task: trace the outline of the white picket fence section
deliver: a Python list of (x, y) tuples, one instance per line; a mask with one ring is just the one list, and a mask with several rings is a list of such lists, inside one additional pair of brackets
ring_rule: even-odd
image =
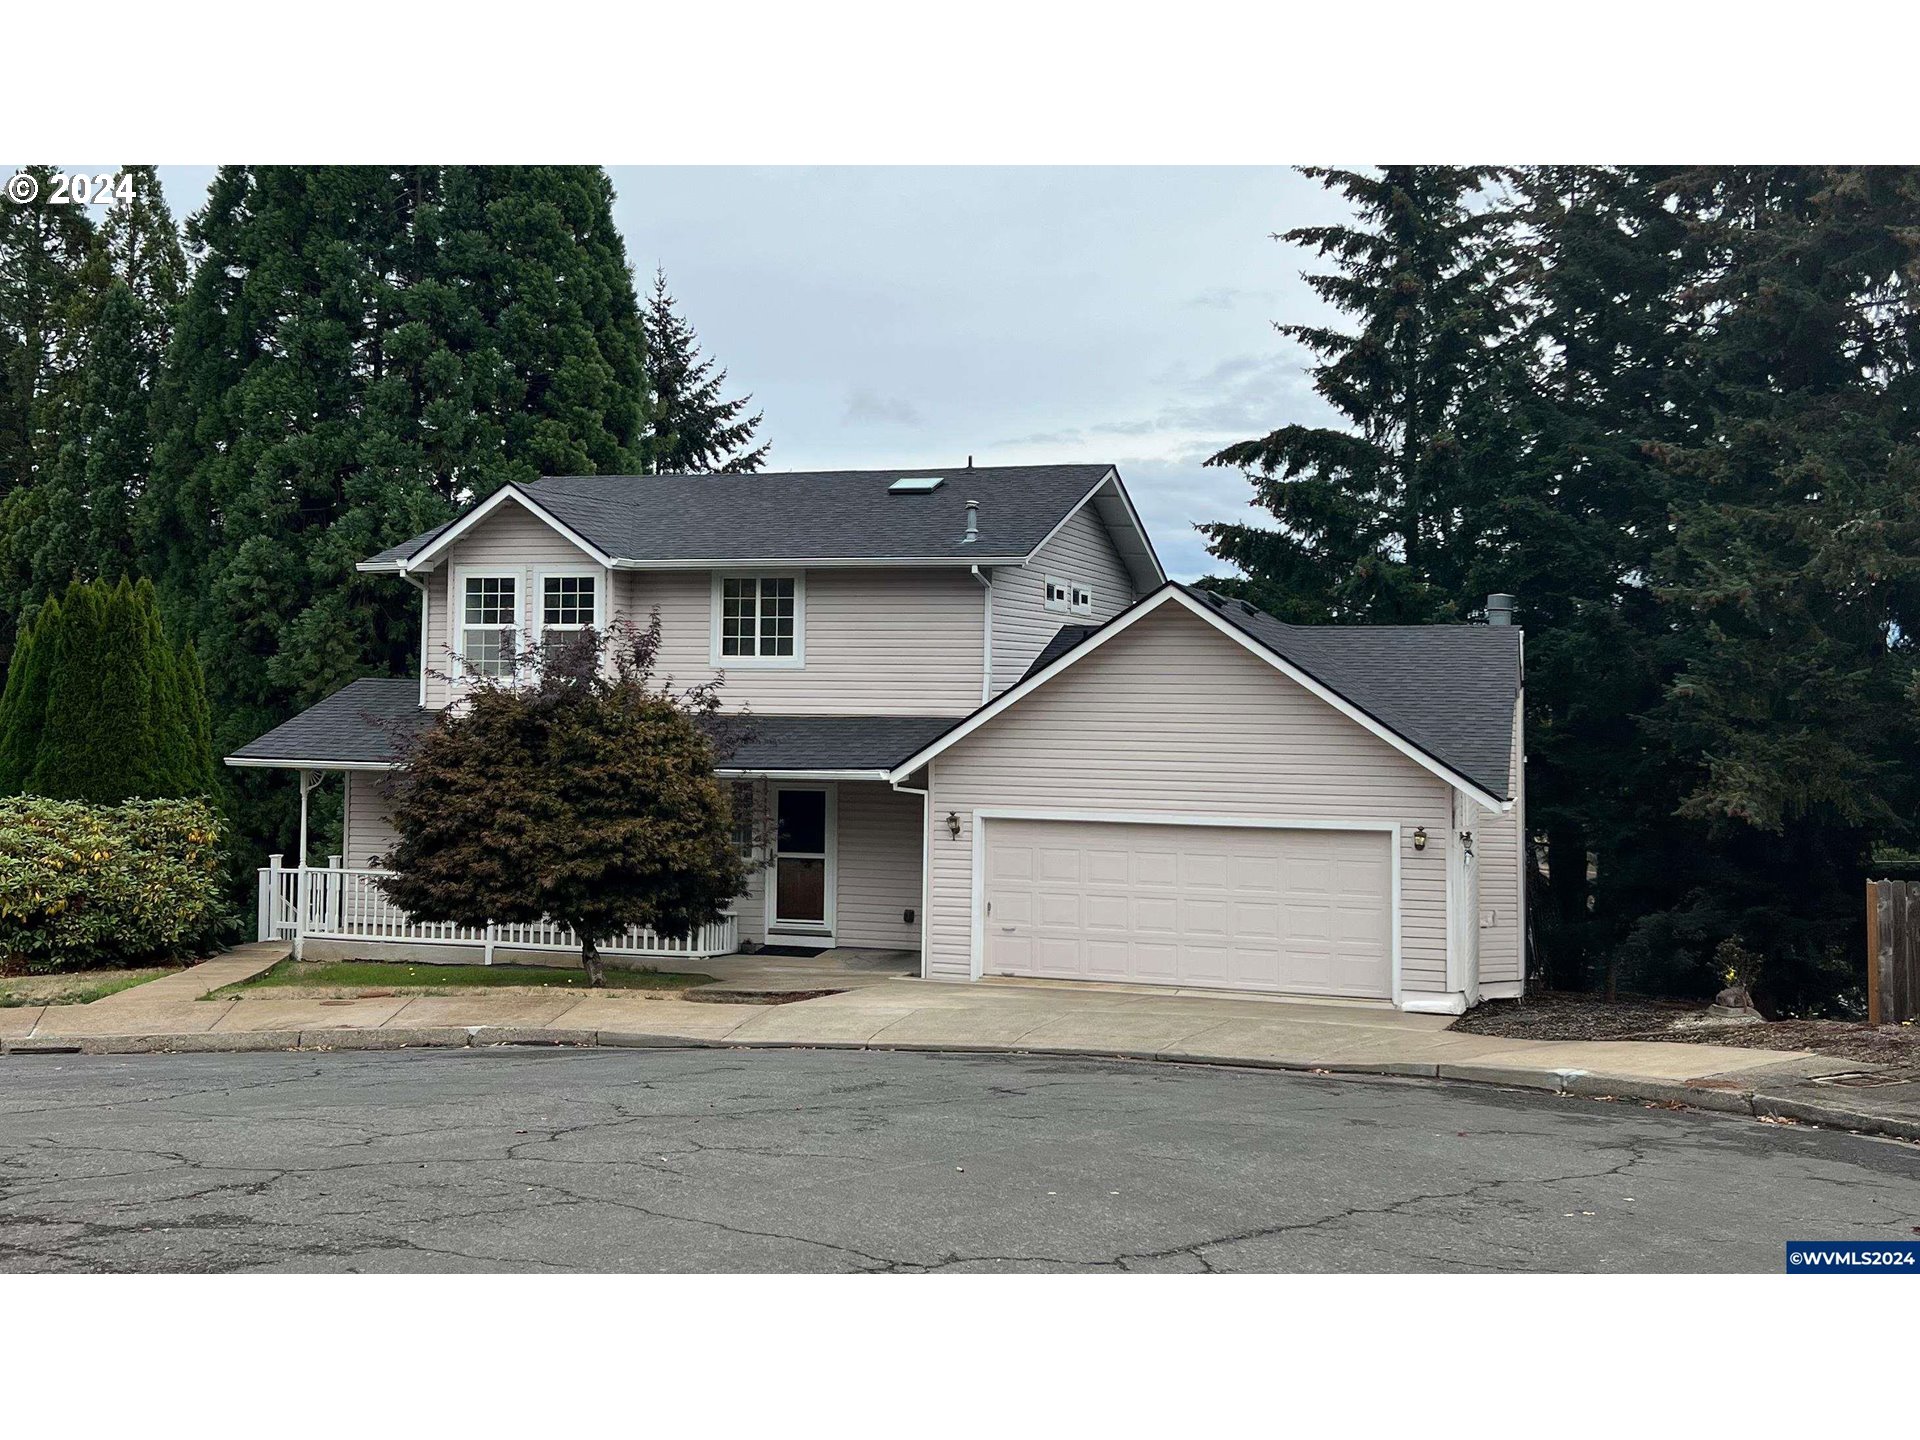
[[(490, 965), (497, 947), (578, 953), (581, 945), (573, 930), (552, 922), (474, 926), (414, 920), (375, 883), (390, 871), (329, 866), (285, 868), (277, 854), (258, 873), (258, 939), (292, 940), (297, 948), (303, 939), (479, 946)], [(737, 921), (730, 914), (686, 937), (666, 937), (638, 927), (598, 944), (606, 956), (708, 958), (733, 953), (738, 947)]]

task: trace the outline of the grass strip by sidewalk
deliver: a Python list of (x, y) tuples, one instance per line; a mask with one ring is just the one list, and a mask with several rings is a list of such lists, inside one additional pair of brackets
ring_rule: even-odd
[(176, 967), (148, 967), (125, 970), (76, 972), (65, 974), (0, 977), (0, 1008), (48, 1005), (75, 1005), (84, 1004), (176, 972)]
[[(219, 998), (255, 990), (291, 988), (349, 993), (371, 989), (427, 993), (508, 987), (580, 990), (591, 990), (584, 969), (541, 966), (421, 964), (370, 961), (300, 962), (285, 960), (258, 976), (215, 990), (208, 998)], [(697, 973), (607, 967), (606, 990), (672, 990), (709, 983), (714, 977)]]

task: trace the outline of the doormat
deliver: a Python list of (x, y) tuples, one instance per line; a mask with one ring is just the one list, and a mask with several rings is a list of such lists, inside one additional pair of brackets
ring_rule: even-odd
[(826, 953), (831, 947), (818, 947), (795, 945), (783, 945), (769, 944), (760, 948), (755, 954), (779, 957), (810, 958)]

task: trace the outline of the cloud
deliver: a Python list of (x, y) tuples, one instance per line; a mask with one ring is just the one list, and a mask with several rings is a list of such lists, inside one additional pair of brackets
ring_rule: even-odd
[(843, 418), (846, 424), (878, 423), (920, 428), (926, 422), (912, 402), (902, 397), (883, 395), (869, 388), (859, 386), (849, 394)]
[(1277, 292), (1264, 289), (1248, 289), (1225, 286), (1218, 286), (1204, 290), (1188, 299), (1186, 303), (1189, 308), (1229, 310), (1245, 305), (1257, 304), (1267, 306), (1276, 304), (1279, 298)]

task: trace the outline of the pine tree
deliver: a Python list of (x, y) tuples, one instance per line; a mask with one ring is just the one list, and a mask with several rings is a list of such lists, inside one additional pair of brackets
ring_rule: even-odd
[(645, 448), (649, 473), (753, 473), (763, 468), (770, 445), (763, 443), (750, 449), (763, 416), (760, 412), (745, 416), (751, 394), (727, 401), (720, 397), (728, 372), (714, 369), (714, 360), (701, 356), (693, 327), (679, 314), (662, 269), (657, 269), (644, 314), (647, 377), (652, 391), (647, 412)]
[(22, 632), (8, 668), (4, 691), (0, 693), (0, 796), (18, 794), (27, 788), (45, 725), (47, 703), (54, 669), (54, 639), (64, 624), (59, 598), (50, 599)]
[(1699, 838), (1672, 816), (1679, 799), (1659, 748), (1649, 744), (1636, 718), (1654, 707), (1671, 676), (1667, 613), (1648, 581), (1654, 553), (1666, 540), (1676, 481), (1653, 452), (1698, 436), (1702, 409), (1682, 357), (1683, 295), (1698, 271), (1701, 257), (1652, 170), (1563, 166), (1514, 171), (1517, 282), (1526, 297), (1517, 351), (1528, 358), (1525, 383), (1516, 390), (1518, 433), (1503, 496), (1494, 510), (1474, 591), (1509, 591), (1520, 597), (1516, 621), (1527, 628), (1529, 827), (1545, 837), (1549, 884), (1532, 905), (1540, 954), (1553, 985), (1579, 989), (1594, 958), (1615, 959), (1628, 930), (1642, 915), (1666, 910), (1699, 881), (1691, 866)]
[(115, 191), (118, 198), (99, 227), (111, 280), (127, 287), (138, 313), (137, 333), (133, 346), (139, 362), (141, 383), (149, 392), (171, 335), (173, 311), (185, 289), (188, 270), (180, 234), (153, 166), (125, 166), (117, 173)]
[(21, 641), (0, 702), (0, 793), (27, 793), (112, 804), (131, 797), (154, 798), (211, 795), (217, 790), (202, 678), (190, 645), (176, 652), (167, 642), (150, 582), (77, 582), (43, 606)]
[(58, 465), (63, 440), (72, 430), (81, 401), (82, 363), (107, 279), (101, 239), (83, 206), (52, 203), (52, 168), (30, 165), (24, 169), (39, 183), (36, 198), (26, 204), (0, 203), (0, 658), (9, 653), (22, 616), (40, 597), (33, 578), (31, 537), (42, 528), (46, 505), (40, 487)]
[(1497, 347), (1513, 325), (1498, 239), (1504, 216), (1485, 202), (1492, 171), (1475, 167), (1399, 166), (1372, 175), (1348, 170), (1306, 170), (1353, 204), (1356, 224), (1295, 228), (1280, 238), (1334, 260), (1335, 270), (1306, 277), (1317, 294), (1357, 321), (1357, 333), (1302, 323), (1276, 327), (1315, 355), (1314, 388), (1348, 422), (1341, 428), (1290, 425), (1219, 451), (1206, 463), (1245, 470), (1279, 528), (1227, 523), (1201, 525), (1214, 555), (1239, 567), (1248, 578), (1232, 587), (1286, 620), (1412, 622), (1463, 616), (1476, 601), (1466, 588), (1480, 529), (1475, 513), (1493, 498), (1512, 449), (1501, 388), (1509, 361)]
[[(355, 571), (363, 557), (440, 522), (509, 479), (633, 468), (642, 404), (639, 318), (604, 175), (592, 167), (224, 167), (187, 231), (197, 262), (156, 392), (153, 482), (136, 515), (137, 537), (158, 586), (170, 633), (192, 639), (205, 666), (217, 749), (235, 747), (362, 674), (404, 673), (418, 657), (417, 611), (394, 605), (388, 585)], [(288, 822), (286, 786), (237, 778), (239, 843), (275, 849)]]
[(1920, 168), (1908, 167), (1792, 167), (1692, 172), (1671, 185), (1679, 206), (1711, 253), (1688, 346), (1712, 409), (1709, 433), (1664, 455), (1687, 489), (1671, 545), (1655, 558), (1656, 577), (1671, 600), (1680, 673), (1656, 719), (1684, 783), (1680, 815), (1698, 822), (1728, 863), (1686, 920), (1703, 945), (1731, 933), (1769, 959), (1763, 986), (1783, 1005), (1811, 1004), (1853, 973), (1858, 883), (1874, 845), (1911, 846), (1920, 832), (1920, 671), (1914, 638), (1920, 622)]

